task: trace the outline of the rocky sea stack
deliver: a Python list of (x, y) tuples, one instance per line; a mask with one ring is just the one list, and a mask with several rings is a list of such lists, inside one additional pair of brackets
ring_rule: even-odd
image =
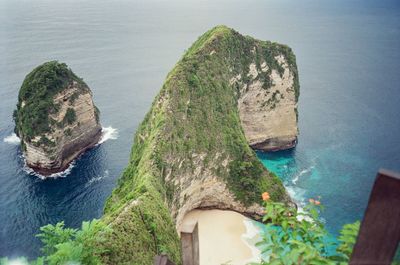
[(61, 171), (68, 167), (69, 163), (80, 154), (97, 143), (101, 135), (101, 126), (99, 122), (99, 111), (93, 102), (91, 91), (84, 81), (73, 73), (66, 64), (51, 60), (37, 67), (27, 75), (19, 91), (17, 108), (14, 112), (15, 132), (20, 137), (22, 150), (28, 166), (40, 174), (45, 175)]
[(261, 194), (268, 190), (272, 200), (290, 203), (290, 199), (278, 177), (264, 167), (252, 149), (273, 150), (289, 148), (295, 146), (297, 134), (297, 101), (299, 94), (299, 84), (295, 56), (288, 46), (244, 36), (226, 26), (218, 26), (203, 34), (188, 50), (168, 75), (164, 84), (136, 133), (129, 164), (125, 170), (111, 196), (106, 202), (103, 220), (113, 228), (113, 233), (104, 243), (109, 251), (101, 256), (104, 264), (152, 264), (155, 254), (166, 253), (177, 264), (181, 264), (181, 248), (177, 230), (185, 215), (193, 209), (229, 209), (254, 218), (262, 217)]

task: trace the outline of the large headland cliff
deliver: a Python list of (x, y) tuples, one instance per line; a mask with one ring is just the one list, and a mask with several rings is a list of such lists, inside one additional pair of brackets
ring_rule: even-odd
[(93, 103), (91, 91), (85, 82), (73, 73), (66, 64), (51, 60), (37, 67), (27, 75), (20, 89), (18, 99), (17, 108), (14, 112), (15, 132), (20, 137), (22, 150), (28, 166), (40, 174), (47, 175), (64, 170), (77, 156), (97, 143), (101, 135), (101, 127), (99, 121), (99, 111)]
[(297, 102), (299, 94), (298, 73), (294, 54), (288, 46), (244, 36), (226, 26), (218, 26), (203, 34), (183, 56), (170, 73), (135, 135), (129, 164), (120, 178), (117, 186), (105, 205), (103, 220), (114, 230), (104, 244), (109, 251), (101, 256), (105, 264), (152, 264), (154, 255), (165, 252), (177, 264), (181, 263), (180, 243), (176, 229), (190, 210), (202, 208), (229, 209), (254, 218), (260, 217), (264, 211), (260, 205), (262, 192), (268, 191), (273, 201), (291, 202), (278, 176), (265, 169), (252, 149), (275, 150), (290, 148), (297, 143)]

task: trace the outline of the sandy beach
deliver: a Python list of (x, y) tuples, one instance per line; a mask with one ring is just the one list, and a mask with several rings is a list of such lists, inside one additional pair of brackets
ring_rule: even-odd
[(250, 219), (236, 212), (219, 210), (194, 210), (186, 215), (183, 222), (182, 227), (198, 222), (199, 233), (200, 257), (200, 265), (219, 265), (223, 264), (230, 265), (243, 265), (251, 262), (255, 262), (259, 261), (260, 253), (258, 249), (254, 247), (254, 237), (258, 235), (258, 231)]

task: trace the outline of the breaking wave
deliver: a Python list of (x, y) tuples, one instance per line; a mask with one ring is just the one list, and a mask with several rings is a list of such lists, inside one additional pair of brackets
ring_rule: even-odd
[(106, 170), (104, 171), (104, 175), (96, 177), (95, 177), (91, 179), (85, 184), (85, 188), (86, 188), (97, 182), (99, 182), (108, 177), (109, 177), (109, 172), (110, 171)]
[(292, 180), (292, 182), (295, 186), (296, 185), (300, 177), (304, 175), (304, 174), (311, 173), (312, 169), (313, 170), (315, 166), (311, 166), (308, 168), (303, 170), (298, 174), (296, 174)]
[(101, 144), (108, 140), (114, 140), (118, 138), (118, 130), (110, 126), (108, 127), (103, 127), (102, 130), (102, 135), (100, 141), (99, 140), (98, 144)]
[(261, 262), (261, 258), (262, 254), (260, 250), (256, 246), (257, 243), (262, 239), (260, 235), (261, 235), (261, 230), (260, 228), (256, 226), (256, 222), (252, 220), (247, 220), (246, 217), (243, 221), (243, 222), (246, 228), (246, 232), (240, 236), (242, 240), (245, 244), (251, 250), (252, 256), (251, 258), (247, 260), (246, 264), (249, 263), (257, 263)]
[(20, 138), (14, 133), (12, 133), (12, 134), (4, 138), (3, 141), (9, 144), (18, 145), (20, 144)]
[[(64, 171), (59, 172), (55, 173), (45, 176), (36, 172), (27, 165), (25, 157), (21, 153), (21, 158), (23, 161), (23, 171), (30, 175), (35, 176), (43, 180), (49, 178), (60, 178), (67, 177), (75, 166), (76, 165), (76, 161), (79, 157), (74, 159)], [(118, 138), (118, 130), (110, 126), (108, 127), (102, 127), (102, 135), (98, 145), (103, 143), (110, 139), (114, 140)], [(20, 144), (20, 138), (13, 132), (10, 136), (5, 137), (3, 141), (7, 143), (16, 145)], [(88, 185), (90, 185), (94, 182), (100, 181), (102, 179), (108, 177), (108, 169), (103, 176), (94, 178), (89, 181)]]
[(49, 178), (62, 178), (66, 177), (70, 174), (76, 163), (76, 159), (71, 162), (68, 167), (63, 171), (55, 173), (48, 175), (45, 176), (40, 174), (29, 167), (28, 167), (25, 159), (21, 154), (23, 161), (24, 159), (24, 164), (23, 169), (26, 173), (30, 175), (35, 176), (43, 180)]

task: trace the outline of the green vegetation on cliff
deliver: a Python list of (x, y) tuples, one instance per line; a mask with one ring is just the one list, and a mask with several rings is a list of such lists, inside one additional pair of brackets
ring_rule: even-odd
[(53, 97), (58, 93), (64, 89), (74, 81), (77, 82), (82, 89), (86, 89), (86, 84), (70, 70), (66, 64), (55, 61), (49, 61), (37, 67), (27, 75), (21, 87), (19, 92), (17, 108), (14, 112), (14, 119), (16, 124), (15, 131), (19, 136), (23, 136), (23, 140), (29, 141), (36, 136), (50, 131), (51, 121), (49, 117), (49, 113), (54, 113), (58, 111), (58, 106), (53, 103)]
[[(275, 43), (259, 41), (242, 35), (224, 26), (219, 26), (207, 32), (197, 40), (169, 74), (160, 92), (154, 101), (150, 110), (136, 132), (129, 164), (119, 181), (118, 185), (106, 203), (103, 220), (114, 228), (109, 243), (110, 252), (103, 259), (106, 263), (113, 264), (131, 263), (136, 264), (151, 264), (154, 255), (158, 253), (167, 253), (176, 263), (180, 264), (180, 245), (175, 228), (174, 220), (170, 213), (171, 209), (179, 209), (182, 205), (176, 195), (181, 189), (173, 180), (175, 176), (192, 176), (197, 168), (211, 171), (211, 174), (224, 181), (237, 200), (245, 205), (260, 203), (260, 194), (265, 190), (269, 190), (273, 201), (287, 201), (288, 197), (279, 179), (264, 168), (247, 142), (240, 122), (237, 106), (239, 89), (228, 83), (231, 77), (241, 73), (248, 73), (249, 64), (254, 61), (259, 63), (263, 58), (271, 69), (280, 68), (273, 57), (284, 54), (293, 72), (297, 73), (294, 56), (289, 47)], [(199, 154), (206, 154), (200, 164), (196, 164), (193, 158)], [(298, 91), (298, 80), (296, 74), (294, 90)], [(226, 168), (222, 167), (223, 161), (230, 161)]]
[(76, 118), (76, 114), (74, 109), (72, 108), (68, 108), (64, 117), (63, 122), (64, 123), (69, 124), (73, 124), (71, 123), (75, 122)]

